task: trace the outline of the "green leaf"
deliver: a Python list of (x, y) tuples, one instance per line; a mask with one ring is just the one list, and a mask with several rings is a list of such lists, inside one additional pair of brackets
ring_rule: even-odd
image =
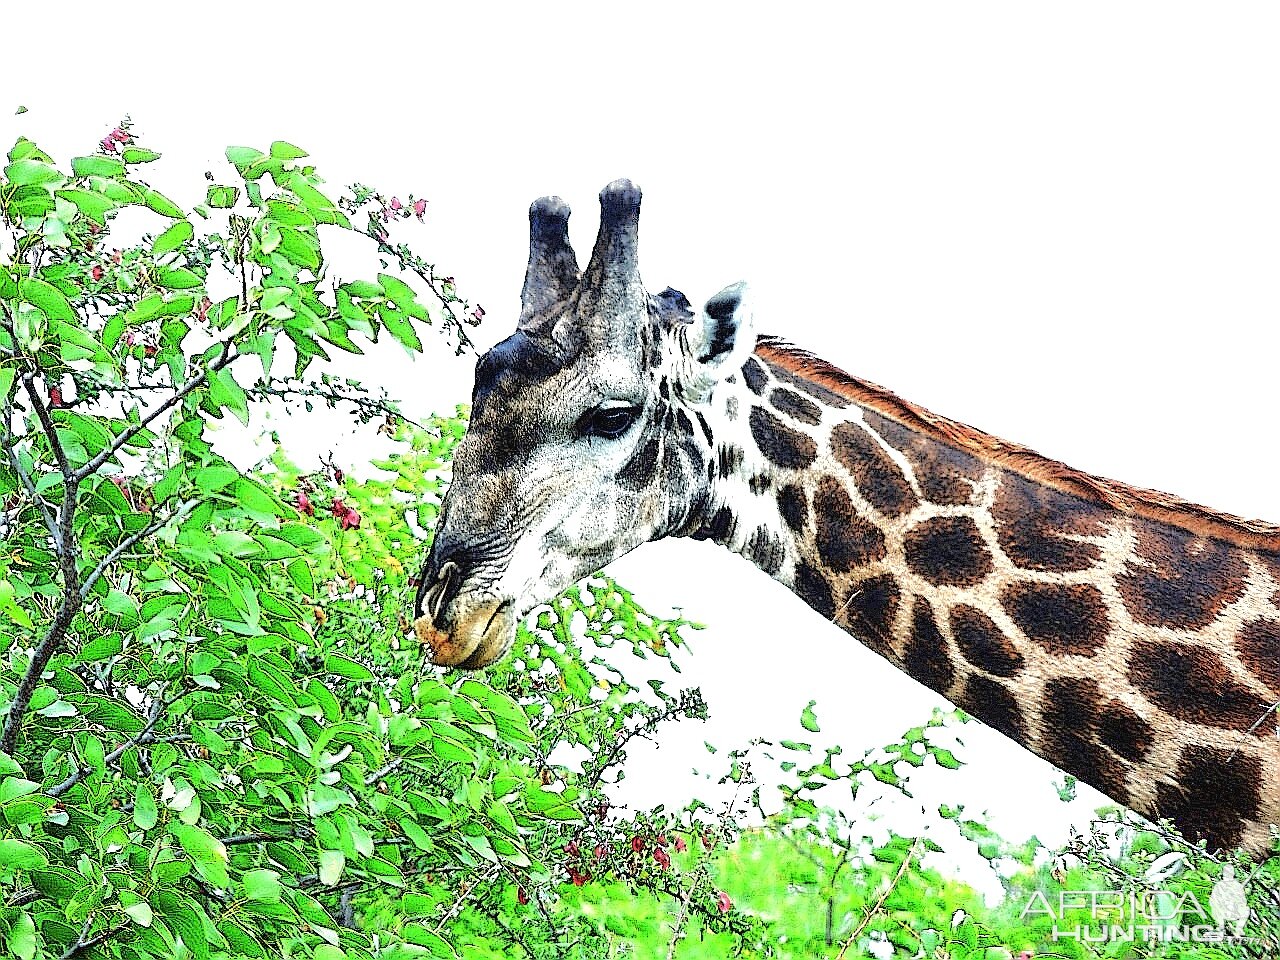
[(15, 589), (10, 581), (6, 579), (0, 579), (0, 610), (12, 621), (28, 629), (32, 629), (34, 625), (29, 615), (17, 602), (15, 598), (16, 594)]
[(35, 159), (20, 159), (9, 164), (4, 170), (4, 176), (12, 184), (16, 186), (38, 185), (63, 180), (63, 174), (54, 167)]
[(0, 406), (5, 406), (13, 383), (16, 376), (16, 369), (12, 367), (0, 367)]
[(90, 176), (100, 176), (114, 179), (122, 176), (125, 171), (124, 163), (120, 160), (112, 157), (100, 156), (73, 157), (72, 168), (74, 174), (79, 177)]
[(146, 830), (152, 829), (158, 821), (158, 808), (151, 789), (146, 783), (139, 783), (135, 790), (134, 801), (133, 819), (135, 824), (139, 829)]
[(151, 209), (162, 216), (177, 219), (185, 217), (183, 211), (169, 199), (157, 191), (148, 188), (144, 194), (144, 202)]
[(334, 886), (339, 882), (345, 867), (346, 859), (342, 851), (332, 850), (320, 850), (319, 855), (319, 866), (318, 875), (321, 882), (328, 886)]
[(13, 923), (7, 939), (7, 944), (15, 960), (33, 960), (36, 954), (37, 944), (35, 924), (30, 915), (24, 911), (17, 918)]
[(125, 164), (135, 164), (151, 162), (160, 158), (161, 154), (145, 148), (131, 147), (125, 149), (122, 154), (122, 159)]
[(365, 682), (375, 679), (375, 674), (357, 661), (339, 654), (329, 654), (325, 660), (326, 669), (331, 673), (359, 682)]
[(817, 721), (813, 708), (816, 704), (816, 700), (811, 700), (802, 712), (801, 719), (801, 725), (807, 731), (815, 733), (820, 732), (820, 728)]
[(210, 399), (219, 408), (225, 407), (231, 411), (241, 423), (247, 425), (249, 419), (248, 400), (246, 395), (227, 367), (210, 374)]
[(7, 776), (0, 783), (0, 804), (6, 803), (14, 799), (31, 794), (40, 789), (40, 784), (19, 777)]
[(114, 200), (95, 191), (77, 188), (58, 190), (55, 194), (57, 198), (71, 202), (81, 213), (100, 224), (105, 223), (105, 214), (119, 205)]
[(315, 582), (308, 563), (300, 558), (290, 561), (286, 566), (286, 571), (290, 579), (300, 592), (309, 597), (315, 593)]
[(270, 156), (275, 159), (285, 161), (307, 157), (310, 154), (298, 147), (285, 141), (274, 141), (270, 148)]
[(180, 220), (164, 231), (152, 244), (151, 251), (153, 256), (158, 257), (179, 248), (193, 237), (194, 229), (190, 223), (184, 220)]
[(247, 871), (242, 877), (242, 882), (246, 899), (250, 900), (272, 902), (280, 902), (282, 895), (283, 887), (279, 879), (279, 875), (276, 871), (265, 869)]
[(261, 151), (251, 147), (235, 146), (226, 147), (225, 155), (228, 161), (232, 163), (242, 175), (250, 165), (265, 156)]
[(5, 866), (21, 870), (38, 870), (48, 865), (48, 859), (42, 850), (36, 845), (14, 838), (2, 838), (0, 842), (0, 866)]
[(228, 854), (225, 846), (218, 839), (199, 827), (180, 823), (174, 823), (169, 826), (170, 831), (178, 840), (183, 849), (195, 864), (197, 869), (206, 880), (218, 886), (227, 886), (229, 881), (226, 869)]
[[(204, 281), (198, 274), (186, 268), (165, 269), (161, 267), (158, 271), (158, 281), (159, 285), (171, 290), (180, 290), (198, 288), (202, 286)], [(184, 220), (181, 224), (190, 227)]]
[(202, 493), (208, 494), (221, 489), (240, 478), (240, 473), (232, 467), (216, 465), (202, 468), (195, 473), (195, 483)]
[(148, 903), (143, 900), (130, 906), (123, 908), (123, 913), (140, 926), (145, 927), (150, 927), (153, 919), (153, 913), (152, 909)]
[(67, 298), (52, 284), (37, 278), (19, 280), (20, 297), (25, 301), (37, 307), (51, 320), (61, 320), (75, 323), (76, 316)]
[(206, 202), (210, 207), (223, 209), (232, 207), (238, 202), (239, 190), (236, 186), (214, 185), (207, 188)]

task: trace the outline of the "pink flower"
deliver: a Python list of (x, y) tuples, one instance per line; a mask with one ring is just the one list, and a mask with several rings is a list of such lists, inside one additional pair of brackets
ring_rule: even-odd
[(348, 508), (340, 521), (342, 529), (355, 529), (360, 527), (361, 523), (361, 515), (353, 508)]
[(637, 853), (641, 853), (645, 846), (643, 838), (637, 835), (632, 838), (631, 845), (633, 852)]
[(105, 152), (116, 153), (118, 149), (116, 142), (109, 137), (103, 139), (100, 144), (100, 148)]
[(393, 197), (390, 202), (389, 206), (392, 211), (398, 211), (402, 209), (401, 201), (397, 197)]
[(109, 139), (117, 141), (121, 143), (127, 143), (132, 139), (131, 135), (122, 130), (120, 127), (115, 127), (109, 135)]
[(331, 514), (335, 519), (340, 519), (345, 515), (347, 508), (344, 502), (341, 498), (335, 498), (330, 508)]
[(63, 403), (62, 393), (59, 387), (53, 385), (48, 392), (49, 407), (61, 407)]
[(475, 320), (476, 322), (480, 322), (486, 314), (482, 306), (477, 305), (472, 312), (471, 315)]
[(580, 856), (580, 846), (576, 840), (571, 840), (565, 847), (566, 852), (571, 856)]
[(574, 886), (580, 887), (586, 884), (591, 878), (591, 874), (580, 872), (575, 869), (570, 869), (570, 878)]
[(717, 907), (720, 913), (726, 913), (730, 911), (733, 905), (731, 899), (725, 891), (719, 891), (717, 897)]
[(682, 853), (686, 851), (687, 847), (686, 843), (683, 838), (677, 837), (674, 844), (676, 851)]
[(518, 887), (517, 900), (519, 904), (526, 905), (529, 901), (528, 896), (523, 887)]
[(412, 208), (413, 212), (420, 221), (424, 218), (427, 202), (425, 199), (419, 199), (413, 202)]
[(207, 297), (203, 297), (197, 311), (197, 316), (200, 321), (206, 321), (207, 313), (211, 305), (211, 300)]
[(598, 860), (603, 859), (606, 855), (606, 847), (602, 844), (597, 844), (593, 849), (594, 857)]
[(308, 516), (315, 516), (315, 507), (310, 501), (305, 492), (300, 491), (296, 494), (294, 506), (302, 513)]

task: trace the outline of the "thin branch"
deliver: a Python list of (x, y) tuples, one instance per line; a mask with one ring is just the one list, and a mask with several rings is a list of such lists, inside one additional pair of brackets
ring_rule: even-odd
[(308, 828), (296, 827), (284, 833), (267, 833), (259, 832), (229, 836), (219, 841), (225, 846), (231, 846), (252, 844), (266, 842), (277, 842), (292, 839), (313, 837), (314, 833)]
[(160, 416), (184, 400), (187, 396), (207, 382), (211, 373), (218, 372), (239, 356), (231, 351), (230, 342), (223, 342), (221, 355), (193, 377), (164, 402), (141, 418), (139, 422), (123, 430), (111, 443), (83, 465), (76, 473), (77, 480), (90, 476), (109, 459), (125, 446), (132, 438), (145, 429)]
[[(119, 760), (129, 748), (151, 742), (151, 734), (164, 715), (169, 706), (181, 698), (182, 694), (178, 694), (170, 698), (158, 697), (152, 707), (151, 714), (144, 728), (104, 757), (104, 767), (109, 766)], [(93, 772), (93, 768), (88, 766), (80, 766), (67, 778), (47, 791), (48, 796), (61, 797)]]
[(882, 907), (886, 900), (896, 887), (913, 859), (920, 845), (920, 840), (918, 837), (909, 849), (891, 882), (882, 893), (873, 906), (865, 915), (859, 925), (845, 941), (835, 959), (843, 960), (849, 948), (857, 939)]
[(88, 950), (105, 942), (112, 937), (126, 929), (127, 924), (121, 924), (110, 928), (88, 940), (83, 939), (83, 935), (77, 942), (69, 947), (61, 956), (61, 960), (68, 960), (79, 955)]
[(33, 408), (49, 441), (60, 471), (67, 481), (69, 487), (75, 475), (56, 431), (56, 427), (41, 396), (34, 384), (36, 373), (28, 370), (21, 378)]
[(20, 478), (28, 494), (44, 521), (53, 539), (56, 548), (61, 551), (61, 532), (57, 525), (55, 517), (37, 491), (30, 475), (22, 466), (16, 450), (16, 438), (7, 422), (3, 446), (4, 445), (11, 467)]
[(110, 565), (120, 558), (127, 551), (139, 542), (157, 533), (171, 522), (179, 521), (191, 512), (202, 501), (198, 500), (189, 500), (181, 504), (172, 514), (154, 521), (147, 526), (126, 537), (108, 553), (85, 579), (79, 590), (81, 600), (86, 599), (92, 587)]

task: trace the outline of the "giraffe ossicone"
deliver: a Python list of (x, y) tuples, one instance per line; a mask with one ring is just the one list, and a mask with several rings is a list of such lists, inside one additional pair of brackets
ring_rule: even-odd
[(640, 279), (638, 257), (639, 189), (619, 180), (602, 190), (600, 230), (587, 268), (580, 271), (568, 238), (569, 207), (556, 197), (539, 200), (530, 208), (530, 251), (517, 330), (478, 361), (469, 430), (461, 443), (415, 606), (415, 631), (435, 664), (480, 668), (509, 651), (519, 623), (533, 608), (643, 543), (670, 536), (710, 539), (742, 555), (891, 663), (1029, 749), (1147, 817), (1168, 816), (1191, 838), (1262, 851), (1280, 814), (1280, 529), (1089, 475), (915, 406), (776, 338), (756, 335), (746, 284), (733, 284), (695, 311), (677, 290), (649, 295)]

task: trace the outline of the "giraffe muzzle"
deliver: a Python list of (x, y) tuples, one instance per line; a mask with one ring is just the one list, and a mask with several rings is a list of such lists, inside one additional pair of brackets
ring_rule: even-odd
[(516, 626), (512, 601), (493, 597), (475, 597), (460, 591), (464, 575), (456, 562), (448, 561), (441, 565), (433, 581), (428, 584), (425, 577), (414, 606), (418, 615), (413, 624), (414, 631), (428, 658), (436, 665), (475, 669), (481, 668), (500, 658), (512, 644)]

